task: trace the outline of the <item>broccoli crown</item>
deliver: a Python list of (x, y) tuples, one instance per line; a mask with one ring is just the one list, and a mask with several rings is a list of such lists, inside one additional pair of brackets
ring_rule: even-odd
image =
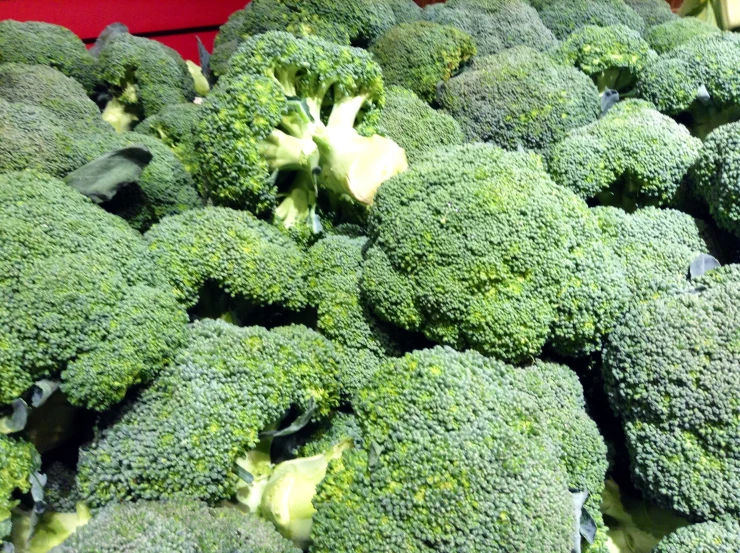
[(183, 341), (187, 317), (173, 296), (166, 293), (152, 265), (144, 258), (145, 248), (140, 236), (114, 217), (105, 213), (67, 185), (48, 176), (28, 172), (4, 174), (0, 180), (0, 235), (3, 239), (0, 251), (0, 263), (6, 288), (0, 322), (16, 341), (15, 362), (8, 369), (12, 375), (0, 385), (0, 403), (10, 402), (41, 378), (61, 376), (63, 389), (72, 404), (103, 410), (121, 400), (129, 387), (149, 380), (170, 358)]
[(574, 66), (593, 78), (600, 91), (608, 88), (619, 91), (629, 90), (635, 83), (637, 76), (642, 69), (655, 55), (639, 32), (623, 25), (616, 25), (604, 27), (587, 25), (572, 33), (555, 52), (556, 58)]
[(385, 82), (402, 86), (414, 92), (426, 101), (431, 103), (435, 100), (438, 83), (448, 81), (476, 52), (475, 45), (470, 35), (453, 27), (425, 21), (418, 21), (398, 25), (387, 31), (371, 46), (370, 51), (382, 68)]
[(583, 199), (594, 199), (603, 205), (616, 205), (630, 211), (640, 206), (669, 204), (676, 194), (686, 173), (699, 156), (702, 141), (691, 136), (685, 127), (659, 112), (648, 102), (640, 100), (626, 100), (615, 105), (599, 120), (573, 131), (562, 141), (552, 146), (547, 153), (548, 169), (555, 182), (570, 189)]
[(638, 95), (650, 101), (662, 112), (678, 118), (696, 135), (703, 138), (718, 126), (740, 119), (740, 35), (733, 33), (718, 33), (697, 37), (673, 49), (646, 66), (639, 77), (636, 91)]
[(700, 523), (681, 528), (662, 540), (652, 551), (652, 553), (735, 553), (740, 542), (740, 526), (735, 520), (724, 520), (720, 521)]
[(674, 293), (691, 289), (687, 277), (690, 263), (702, 253), (717, 255), (717, 236), (706, 223), (680, 211), (650, 207), (640, 209), (631, 214), (614, 207), (594, 207), (591, 212), (596, 216), (602, 235), (602, 239), (617, 255), (622, 261), (633, 302), (649, 301), (667, 293)]
[(531, 4), (538, 10), (541, 18), (545, 25), (550, 28), (557, 38), (564, 39), (574, 31), (581, 27), (589, 25), (608, 26), (621, 24), (642, 33), (645, 27), (645, 22), (635, 10), (622, 0), (571, 0), (567, 2), (561, 2), (557, 0), (530, 0)]
[(668, 295), (637, 305), (625, 315), (610, 336), (605, 348), (603, 370), (611, 405), (622, 420), (630, 455), (633, 480), (649, 499), (693, 519), (711, 519), (727, 514), (737, 516), (740, 512), (737, 490), (740, 483), (740, 467), (737, 449), (740, 442), (739, 408), (734, 400), (739, 394), (737, 331), (740, 313), (740, 273), (737, 266), (729, 265), (709, 272), (694, 282), (696, 290)]
[(53, 549), (53, 553), (114, 553), (122, 551), (136, 551), (140, 553), (231, 553), (235, 551), (242, 553), (300, 553), (267, 522), (232, 508), (210, 508), (201, 502), (186, 500), (174, 500), (161, 502), (147, 501), (128, 503), (112, 504), (103, 509), (87, 524), (79, 529), (62, 544)]
[(439, 102), (461, 125), (468, 139), (491, 142), (506, 149), (515, 150), (521, 148), (541, 149), (561, 139), (571, 130), (596, 120), (600, 110), (599, 92), (589, 77), (572, 67), (559, 65), (546, 56), (526, 47), (515, 47), (496, 55), (483, 57), (476, 61), (472, 69), (451, 79), (441, 87)]
[(19, 22), (9, 19), (0, 21), (0, 63), (19, 63), (50, 66), (75, 79), (83, 86), (88, 93), (92, 92), (98, 78), (95, 60), (88, 52), (83, 42), (70, 30), (61, 26), (40, 22)]
[(688, 42), (695, 38), (715, 34), (719, 34), (720, 30), (714, 25), (702, 20), (692, 17), (684, 17), (668, 21), (647, 30), (644, 36), (650, 47), (660, 54), (664, 54), (669, 52), (675, 48)]
[(711, 215), (720, 227), (740, 236), (740, 204), (737, 199), (740, 192), (740, 122), (721, 126), (708, 135), (702, 146), (696, 163), (691, 170), (691, 184), (692, 192), (701, 198), (708, 205)]
[(663, 24), (667, 22), (676, 21), (680, 19), (671, 9), (670, 4), (664, 0), (624, 0), (626, 4), (634, 10), (644, 21), (647, 32), (653, 27)]
[(478, 55), (495, 54), (504, 49), (519, 46), (528, 46), (540, 51), (548, 50), (556, 45), (557, 41), (552, 33), (542, 22), (536, 10), (524, 1), (519, 0), (493, 1), (467, 0), (454, 0), (440, 4), (431, 4), (425, 8), (424, 15), (426, 19), (440, 24), (453, 26), (471, 35), (476, 45)]
[(12, 497), (15, 491), (28, 492), (31, 486), (30, 478), (40, 467), (40, 456), (31, 443), (10, 437), (0, 432), (0, 459), (4, 460), (0, 467), (0, 539), (4, 538), (3, 529), (3, 522), (10, 518), (11, 510), (17, 503)]
[[(400, 550), (412, 552), (447, 551), (463, 547), (468, 551), (571, 552), (575, 523), (569, 486), (600, 494), (606, 467), (606, 449), (594, 423), (584, 414), (581, 388), (576, 376), (565, 367), (541, 363), (527, 369), (516, 369), (473, 352), (462, 353), (439, 347), (387, 361), (360, 393), (356, 405), (363, 439), (330, 468), (327, 478), (319, 485), (312, 533), (313, 549), (316, 553), (343, 550), (374, 552)], [(598, 508), (590, 509), (598, 519)]]
[(157, 41), (131, 35), (127, 33), (121, 33), (110, 38), (99, 53), (98, 61), (102, 82), (108, 86), (115, 97), (140, 119), (153, 115), (169, 105), (190, 102), (195, 98), (194, 82), (186, 64), (177, 52)]
[(594, 349), (616, 315), (626, 290), (617, 258), (602, 244), (597, 226), (585, 203), (569, 191), (554, 184), (544, 171), (540, 157), (530, 153), (511, 153), (482, 143), (439, 150), (382, 186), (368, 220), (371, 242), (364, 268), (361, 286), (376, 314), (383, 320), (409, 330), (422, 332), (431, 340), (461, 349), (472, 348), (505, 360), (521, 361), (538, 354), (549, 341), (565, 354)]
[(317, 416), (325, 415), (338, 404), (338, 375), (340, 368), (338, 357), (330, 342), (317, 333), (302, 326), (282, 327), (269, 331), (260, 327), (241, 328), (219, 320), (204, 320), (191, 325), (189, 344), (120, 417), (91, 444), (81, 451), (78, 469), (78, 485), (85, 499), (95, 506), (118, 500), (153, 499), (185, 497), (214, 501), (233, 497), (237, 484), (235, 461), (258, 443), (260, 431), (281, 419), (293, 406), (303, 411), (313, 410)]

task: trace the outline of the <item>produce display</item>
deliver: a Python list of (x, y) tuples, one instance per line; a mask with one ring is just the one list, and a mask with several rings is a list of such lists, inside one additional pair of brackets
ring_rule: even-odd
[(665, 0), (450, 0), (421, 8), (411, 0), (253, 0), (221, 26), (212, 53), (202, 48), (199, 64), (113, 20), (90, 49), (69, 29), (43, 22), (0, 21), (0, 552), (5, 553), (733, 553), (740, 551), (740, 35), (720, 29), (713, 18), (674, 14)]

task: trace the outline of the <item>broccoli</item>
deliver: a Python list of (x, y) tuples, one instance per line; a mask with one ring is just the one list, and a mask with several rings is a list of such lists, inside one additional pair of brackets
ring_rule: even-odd
[(669, 21), (651, 28), (647, 30), (644, 36), (645, 40), (649, 43), (650, 47), (660, 54), (664, 54), (669, 52), (675, 48), (688, 42), (695, 38), (710, 35), (719, 34), (720, 30), (716, 27), (702, 20), (691, 17), (686, 17)]
[(370, 51), (383, 70), (383, 75), (385, 82), (408, 88), (430, 104), (435, 100), (438, 84), (448, 80), (471, 58), (476, 54), (476, 48), (470, 35), (453, 27), (425, 21), (419, 21), (395, 26), (386, 32), (370, 47)]
[(19, 22), (9, 19), (0, 21), (0, 63), (20, 63), (34, 65), (45, 65), (57, 69), (67, 76), (75, 79), (83, 86), (87, 93), (92, 93), (98, 80), (97, 66), (94, 59), (88, 52), (83, 42), (70, 30), (60, 26), (41, 22)]
[(383, 181), (407, 167), (405, 152), (391, 140), (377, 135), (361, 136), (355, 128), (356, 124), (373, 125), (377, 111), (383, 100), (381, 69), (365, 51), (341, 46), (316, 38), (298, 39), (287, 33), (269, 32), (246, 40), (232, 58), (229, 71), (214, 88), (205, 101), (196, 145), (207, 189), (214, 202), (231, 207), (245, 208), (262, 217), (275, 218), (285, 227), (304, 226), (315, 231), (318, 223), (317, 203), (329, 203), (328, 212), (339, 210), (342, 205), (355, 202), (363, 206), (372, 203), (375, 192)]
[(740, 543), (740, 524), (734, 520), (729, 519), (720, 521), (701, 523), (682, 528), (665, 538), (651, 551), (654, 553), (735, 553)]
[(40, 456), (31, 443), (8, 436), (0, 431), (0, 458), (4, 462), (0, 466), (0, 546), (4, 537), (10, 534), (10, 521), (11, 511), (19, 502), (13, 499), (13, 495), (17, 490), (25, 494), (31, 490), (31, 477), (40, 469)]
[(626, 4), (641, 16), (645, 23), (646, 30), (649, 32), (651, 28), (668, 22), (677, 21), (680, 19), (671, 9), (670, 4), (664, 0), (624, 0)]
[(617, 104), (596, 122), (572, 131), (564, 140), (552, 146), (547, 153), (548, 169), (555, 182), (571, 190), (583, 199), (592, 200), (603, 205), (616, 205), (628, 211), (647, 205), (667, 205), (673, 200), (686, 173), (699, 156), (702, 141), (691, 136), (687, 129), (654, 109), (650, 103), (640, 100), (627, 100)]
[(445, 3), (428, 5), (423, 11), (425, 19), (439, 24), (453, 26), (471, 35), (477, 48), (478, 55), (490, 55), (515, 46), (528, 46), (540, 51), (548, 50), (556, 45), (557, 41), (552, 33), (542, 22), (536, 10), (522, 0), (488, 1), (474, 0), (451, 0)]
[(645, 27), (645, 23), (638, 13), (622, 0), (571, 0), (564, 2), (556, 0), (530, 0), (531, 4), (537, 9), (544, 24), (551, 29), (557, 38), (564, 39), (574, 31), (581, 27), (589, 25), (605, 26), (618, 25), (624, 25), (642, 33)]
[(697, 37), (676, 47), (646, 66), (639, 77), (636, 91), (639, 96), (652, 102), (660, 111), (673, 117), (687, 126), (695, 136), (703, 139), (718, 126), (740, 120), (740, 35), (732, 33), (720, 33)]
[(210, 508), (201, 502), (185, 500), (175, 500), (164, 502), (144, 501), (133, 504), (113, 504), (103, 509), (87, 524), (79, 529), (62, 544), (51, 551), (55, 553), (111, 553), (123, 551), (135, 551), (139, 553), (231, 553), (235, 551), (242, 553), (300, 553), (288, 540), (283, 538), (265, 521), (232, 508)]
[(663, 295), (652, 301), (638, 304), (624, 316), (609, 337), (604, 352), (603, 372), (611, 406), (622, 420), (630, 456), (633, 481), (647, 497), (659, 505), (674, 510), (690, 519), (706, 520), (728, 514), (736, 517), (740, 512), (737, 490), (740, 483), (740, 469), (737, 458), (740, 413), (734, 400), (738, 395), (738, 366), (737, 329), (740, 322), (740, 265), (727, 265), (693, 280), (694, 291)]
[(141, 236), (119, 219), (103, 211), (66, 184), (47, 175), (31, 172), (0, 174), (0, 272), (6, 288), (0, 322), (15, 344), (11, 364), (2, 366), (3, 376), (0, 380), (0, 404), (12, 402), (41, 378), (62, 378), (62, 388), (72, 404), (103, 411), (121, 400), (129, 387), (149, 380), (170, 358), (184, 340), (187, 317), (172, 295), (166, 293), (163, 281), (146, 256), (146, 248)]
[(189, 345), (180, 351), (174, 363), (160, 372), (157, 378), (108, 428), (102, 429), (94, 442), (81, 450), (78, 468), (78, 486), (85, 500), (95, 507), (117, 500), (156, 499), (187, 497), (213, 502), (234, 496), (238, 483), (236, 460), (258, 444), (260, 431), (282, 419), (292, 407), (319, 417), (326, 415), (338, 405), (338, 375), (341, 370), (339, 358), (330, 342), (315, 332), (301, 326), (282, 327), (269, 331), (260, 327), (241, 328), (219, 320), (202, 320), (191, 325)]
[(42, 470), (47, 479), (44, 489), (44, 502), (46, 510), (57, 513), (71, 513), (75, 512), (77, 504), (80, 500), (79, 494), (76, 488), (76, 472), (61, 462), (57, 461)]
[(370, 243), (360, 286), (379, 319), (411, 331), (423, 332), (428, 339), (461, 349), (472, 348), (501, 359), (519, 362), (538, 355), (545, 344), (551, 343), (564, 354), (579, 354), (597, 349), (602, 335), (609, 330), (627, 293), (619, 261), (601, 242), (598, 228), (585, 203), (569, 191), (554, 184), (545, 173), (540, 157), (530, 153), (510, 153), (489, 145), (477, 144), (440, 149), (382, 186), (369, 217)]
[(157, 41), (124, 33), (114, 35), (105, 43), (98, 56), (101, 80), (109, 89), (113, 97), (103, 114), (103, 118), (118, 126), (120, 130), (128, 130), (128, 126), (124, 121), (138, 121), (157, 113), (165, 107), (173, 104), (191, 102), (195, 97), (194, 81), (185, 62), (177, 52)]
[(577, 532), (570, 489), (589, 491), (595, 496), (585, 509), (598, 520), (597, 544), (587, 551), (601, 551), (605, 537), (597, 507), (606, 468), (606, 449), (596, 427), (583, 410), (582, 390), (575, 375), (564, 366), (541, 363), (527, 369), (516, 369), (473, 352), (459, 353), (443, 346), (387, 361), (361, 392), (355, 404), (362, 436), (340, 459), (329, 465), (327, 477), (318, 485), (311, 535), (314, 553), (338, 551), (449, 551), (461, 548), (473, 552), (570, 552)]
[(628, 92), (635, 84), (637, 76), (642, 69), (655, 55), (647, 43), (638, 32), (623, 25), (618, 25), (603, 27), (587, 25), (573, 32), (555, 52), (556, 58), (576, 67), (593, 78), (600, 92), (604, 92), (607, 88), (621, 92)]
[(482, 57), (475, 61), (472, 69), (451, 79), (441, 87), (439, 102), (461, 125), (468, 139), (492, 142), (506, 149), (515, 150), (520, 148), (543, 149), (552, 143), (564, 138), (567, 132), (596, 120), (601, 108), (598, 91), (589, 77), (572, 67), (558, 65), (547, 56), (526, 47), (516, 47), (495, 55)]
[(740, 237), (740, 205), (737, 200), (740, 189), (740, 121), (719, 127), (708, 135), (702, 146), (697, 160), (690, 173), (690, 192), (708, 205), (710, 212), (718, 226)]

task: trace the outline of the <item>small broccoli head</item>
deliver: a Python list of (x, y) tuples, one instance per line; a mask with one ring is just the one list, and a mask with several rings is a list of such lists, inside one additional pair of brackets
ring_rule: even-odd
[(720, 30), (714, 25), (693, 17), (685, 17), (669, 21), (648, 29), (644, 35), (645, 39), (654, 50), (660, 54), (666, 54), (675, 48), (684, 44), (695, 38), (701, 37), (709, 35), (719, 34)]
[(31, 443), (15, 439), (0, 432), (0, 458), (4, 461), (0, 467), (0, 541), (10, 533), (10, 521), (11, 511), (18, 502), (13, 499), (13, 495), (16, 491), (24, 493), (29, 492), (31, 488), (31, 478), (40, 468), (40, 456)]
[(537, 9), (544, 24), (553, 31), (556, 37), (562, 40), (579, 28), (589, 25), (603, 26), (624, 25), (642, 33), (645, 27), (645, 23), (638, 13), (621, 0), (572, 0), (566, 3), (555, 0), (531, 0), (531, 4)]
[(625, 0), (625, 3), (635, 11), (644, 20), (646, 31), (649, 32), (651, 28), (668, 22), (674, 22), (680, 19), (671, 9), (670, 4), (664, 0)]
[(639, 100), (626, 100), (611, 108), (604, 117), (591, 124), (572, 131), (564, 140), (552, 146), (547, 153), (548, 169), (555, 182), (570, 189), (580, 197), (605, 205), (616, 205), (628, 211), (647, 205), (667, 205), (673, 200), (686, 174), (699, 155), (702, 141), (691, 136), (686, 128), (656, 110), (650, 103)]
[(425, 21), (397, 25), (385, 33), (371, 46), (370, 51), (382, 68), (385, 83), (399, 85), (413, 91), (423, 99), (430, 103), (435, 100), (438, 84), (448, 80), (472, 57), (476, 54), (476, 48), (470, 35), (453, 27)]
[(60, 26), (39, 22), (19, 22), (8, 19), (0, 22), (0, 63), (22, 63), (32, 65), (46, 65), (59, 70), (64, 74), (77, 80), (88, 93), (92, 93), (98, 77), (95, 60), (88, 52), (83, 42), (70, 30)]
[(515, 150), (521, 148), (542, 149), (564, 137), (568, 131), (594, 121), (600, 112), (600, 103), (598, 91), (589, 77), (572, 67), (558, 65), (545, 55), (525, 47), (516, 47), (492, 56), (486, 56), (475, 61), (473, 68), (451, 79), (441, 89), (439, 102), (461, 125), (468, 139), (491, 142), (506, 149)]
[(740, 541), (740, 524), (733, 520), (724, 520), (720, 521), (700, 523), (681, 528), (662, 540), (652, 551), (652, 553), (734, 553)]

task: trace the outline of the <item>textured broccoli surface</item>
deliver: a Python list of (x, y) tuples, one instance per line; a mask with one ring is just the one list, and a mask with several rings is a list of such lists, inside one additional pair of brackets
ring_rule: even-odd
[(552, 146), (547, 153), (548, 169), (555, 182), (570, 189), (583, 199), (592, 200), (603, 205), (616, 205), (628, 211), (647, 205), (667, 205), (672, 201), (689, 169), (699, 156), (702, 141), (691, 136), (686, 128), (658, 111), (648, 102), (640, 100), (627, 100), (617, 104), (596, 122), (572, 131), (564, 140)]
[(414, 92), (420, 97), (430, 103), (435, 100), (437, 88), (440, 82), (446, 82), (472, 57), (476, 54), (476, 47), (470, 35), (456, 28), (427, 21), (418, 21), (397, 25), (382, 35), (371, 47), (370, 51), (383, 70), (383, 76), (386, 83), (402, 86)]
[(75, 513), (77, 503), (80, 499), (76, 486), (76, 471), (60, 462), (54, 462), (50, 465), (43, 468), (43, 473), (47, 479), (44, 489), (44, 500), (45, 510), (55, 513)]
[(438, 150), (406, 172), (388, 181), (381, 189), (370, 214), (369, 233), (371, 241), (363, 271), (362, 288), (379, 318), (408, 330), (423, 332), (429, 339), (461, 349), (472, 348), (505, 360), (521, 361), (538, 354), (548, 341), (564, 353), (586, 352), (598, 347), (601, 335), (609, 329), (626, 291), (618, 261), (601, 242), (598, 228), (584, 201), (550, 181), (538, 156), (528, 153), (511, 153), (482, 143)]
[(136, 503), (113, 504), (103, 509), (87, 524), (79, 529), (61, 545), (53, 549), (53, 553), (114, 553), (124, 551), (135, 551), (139, 553), (167, 553), (176, 551), (183, 553), (231, 553), (235, 551), (242, 553), (299, 553), (298, 549), (285, 539), (267, 522), (232, 508), (210, 508), (198, 501), (176, 500), (163, 502), (144, 501)]
[(671, 20), (651, 28), (647, 30), (644, 36), (645, 40), (649, 43), (650, 47), (660, 54), (664, 54), (690, 41), (695, 38), (710, 35), (719, 34), (720, 30), (714, 25), (693, 17), (685, 17)]
[(83, 86), (88, 93), (92, 92), (98, 78), (95, 60), (88, 52), (83, 42), (70, 30), (60, 26), (41, 22), (21, 22), (8, 19), (0, 21), (0, 63), (19, 63), (50, 66), (75, 79)]
[(570, 0), (566, 2), (561, 2), (557, 0), (530, 0), (531, 4), (537, 9), (544, 24), (551, 29), (557, 38), (564, 39), (575, 30), (588, 25), (607, 26), (623, 24), (641, 33), (645, 27), (645, 22), (635, 10), (622, 0)]
[(739, 393), (737, 332), (740, 302), (740, 273), (736, 264), (711, 271), (694, 281), (695, 289), (687, 293), (669, 294), (639, 305), (626, 314), (609, 337), (605, 351), (603, 368), (611, 405), (622, 420), (630, 456), (633, 481), (653, 501), (693, 519), (711, 519), (727, 514), (737, 516), (740, 511), (737, 490), (740, 483), (740, 466), (737, 453), (740, 431), (738, 406), (734, 400)]
[(682, 528), (665, 538), (653, 549), (651, 553), (735, 553), (740, 543), (740, 526), (735, 520), (725, 520), (721, 521), (701, 523)]
[(86, 501), (95, 506), (118, 500), (153, 499), (188, 497), (214, 502), (234, 496), (238, 480), (235, 462), (257, 444), (260, 432), (269, 425), (280, 421), (292, 407), (305, 411), (312, 410), (317, 417), (328, 414), (338, 403), (338, 374), (341, 369), (338, 356), (330, 342), (319, 334), (302, 326), (283, 327), (270, 331), (260, 327), (240, 328), (222, 321), (206, 320), (192, 324), (189, 345), (180, 351), (174, 363), (162, 371), (149, 388), (88, 446), (81, 450), (78, 468), (78, 485)]
[(664, 0), (624, 0), (626, 4), (641, 16), (645, 23), (646, 30), (649, 31), (652, 27), (660, 25), (667, 22), (676, 21), (680, 19), (671, 9), (670, 4)]
[(0, 459), (4, 460), (0, 468), (0, 541), (9, 533), (7, 525), (12, 510), (18, 502), (13, 499), (13, 494), (17, 491), (24, 493), (29, 492), (31, 488), (31, 476), (38, 471), (40, 464), (40, 457), (32, 444), (0, 433)]
[(468, 139), (491, 142), (506, 149), (515, 150), (521, 148), (542, 149), (561, 139), (571, 130), (594, 121), (600, 112), (599, 92), (589, 77), (572, 67), (558, 65), (547, 56), (527, 47), (516, 47), (495, 55), (476, 59), (472, 69), (454, 77), (442, 86), (439, 99), (441, 104), (461, 125)]

